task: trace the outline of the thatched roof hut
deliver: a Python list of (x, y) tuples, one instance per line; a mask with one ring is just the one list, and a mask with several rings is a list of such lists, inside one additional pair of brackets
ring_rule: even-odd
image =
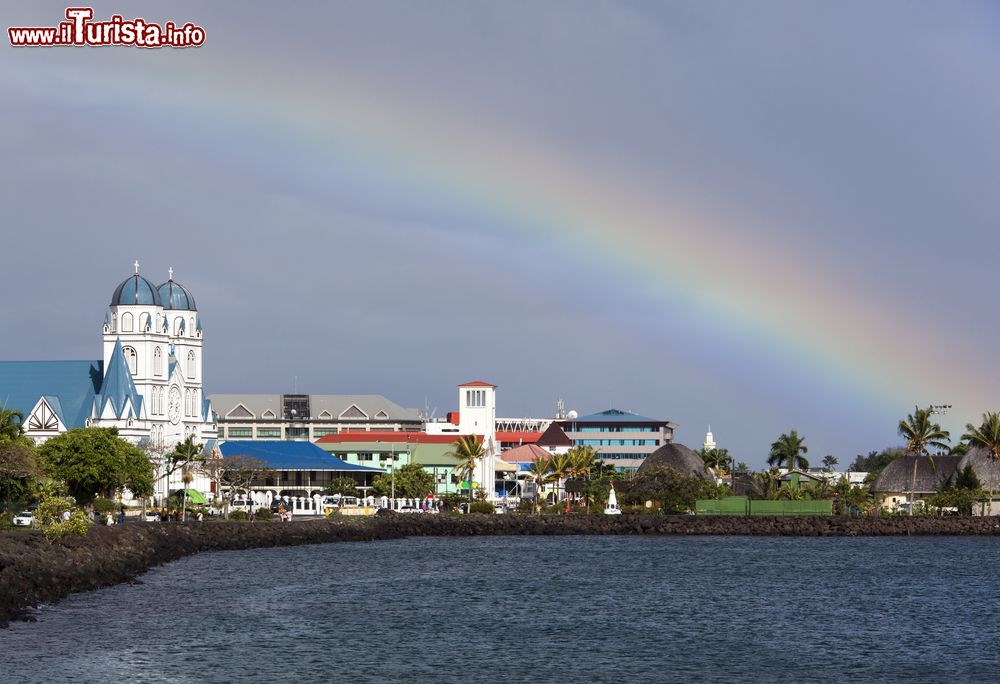
[(956, 473), (963, 470), (970, 465), (978, 478), (983, 489), (987, 491), (1000, 492), (1000, 461), (995, 461), (990, 458), (986, 449), (979, 447), (974, 447), (962, 457), (957, 466)]
[[(872, 485), (872, 492), (881, 495), (901, 493), (910, 493), (912, 484), (914, 493), (918, 495), (927, 495), (935, 493), (951, 482), (963, 457), (948, 455), (934, 457), (932, 462), (928, 457), (905, 454), (891, 461), (878, 475)], [(913, 483), (913, 468), (915, 458), (917, 462), (916, 479)]]
[(703, 460), (691, 449), (681, 444), (673, 443), (668, 443), (651, 453), (638, 468), (637, 474), (641, 474), (655, 468), (662, 467), (669, 467), (675, 469), (683, 475), (690, 477), (695, 477), (706, 480), (715, 480), (704, 464)]

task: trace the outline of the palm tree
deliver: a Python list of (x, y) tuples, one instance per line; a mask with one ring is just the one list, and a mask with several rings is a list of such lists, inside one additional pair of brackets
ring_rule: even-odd
[(801, 488), (793, 486), (789, 481), (781, 484), (777, 491), (776, 496), (777, 499), (782, 500), (796, 501), (805, 499), (805, 493)]
[(454, 450), (447, 454), (459, 461), (454, 470), (461, 480), (465, 480), (468, 486), (469, 500), (473, 500), (472, 478), (478, 462), (485, 454), (482, 444), (475, 435), (466, 435), (458, 438), (453, 444)]
[(832, 472), (834, 466), (838, 465), (838, 459), (831, 454), (829, 454), (823, 458), (822, 461), (824, 468), (827, 472)]
[(566, 454), (554, 454), (550, 460), (550, 469), (552, 476), (556, 483), (555, 498), (555, 503), (558, 504), (560, 499), (559, 494), (562, 481), (568, 474), (572, 464), (572, 460), (568, 453)]
[(975, 447), (983, 448), (991, 464), (991, 475), (989, 484), (990, 500), (990, 514), (992, 514), (992, 504), (996, 478), (996, 465), (1000, 458), (1000, 413), (994, 412), (983, 413), (981, 426), (977, 428), (969, 422), (966, 426), (966, 433), (962, 437), (963, 442)]
[(182, 470), (182, 481), (184, 488), (182, 494), (181, 522), (184, 522), (186, 518), (186, 498), (187, 488), (194, 478), (194, 474), (192, 468), (186, 465)]
[(931, 422), (932, 408), (921, 409), (915, 406), (914, 413), (908, 415), (906, 419), (899, 422), (898, 429), (898, 434), (906, 439), (906, 452), (914, 456), (911, 481), (909, 514), (913, 514), (915, 495), (915, 484), (917, 469), (917, 464), (920, 456), (926, 456), (929, 460), (931, 467), (935, 468), (934, 460), (928, 448), (948, 449), (947, 443), (950, 439), (950, 432), (941, 429), (938, 423)]
[(24, 434), (24, 429), (23, 424), (24, 416), (21, 411), (3, 408), (0, 408), (0, 443), (9, 442), (20, 442)]
[(768, 500), (773, 500), (777, 498), (778, 491), (779, 487), (778, 482), (778, 471), (773, 468), (764, 472), (753, 473), (752, 487), (757, 498)]
[(716, 448), (707, 450), (703, 449), (698, 452), (706, 466), (710, 468), (715, 472), (722, 472), (731, 470), (732, 458), (729, 454), (727, 449), (723, 448)]
[(539, 456), (532, 461), (528, 466), (528, 470), (535, 484), (535, 507), (537, 511), (539, 505), (541, 485), (548, 480), (551, 473), (550, 464), (550, 458), (543, 456)]
[(596, 459), (596, 452), (592, 446), (577, 446), (570, 449), (567, 454), (570, 460), (569, 473), (571, 477), (580, 479), (589, 478)]
[[(189, 435), (184, 440), (176, 445), (173, 451), (168, 457), (171, 462), (181, 465), (182, 469), (182, 481), (184, 485), (182, 500), (181, 520), (184, 521), (186, 508), (186, 490), (195, 477), (190, 464), (202, 461), (203, 445), (196, 443), (194, 435)], [(171, 471), (167, 473), (168, 478)], [(169, 487), (169, 480), (167, 486)]]
[(834, 488), (829, 479), (823, 478), (812, 483), (803, 485), (801, 488), (804, 493), (808, 495), (811, 499), (816, 500), (831, 499), (834, 493)]
[(804, 469), (809, 467), (808, 459), (801, 455), (808, 452), (803, 437), (798, 435), (797, 431), (793, 429), (789, 434), (782, 434), (771, 446), (770, 455), (767, 462), (769, 466), (780, 467), (783, 463), (788, 470), (798, 468)]

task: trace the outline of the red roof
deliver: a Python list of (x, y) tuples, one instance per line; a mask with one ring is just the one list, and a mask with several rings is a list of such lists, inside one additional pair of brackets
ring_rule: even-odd
[(549, 458), (552, 456), (549, 452), (534, 444), (525, 444), (525, 445), (506, 451), (501, 454), (501, 460), (511, 463), (528, 463), (540, 457)]
[(498, 386), (482, 381), (473, 381), (467, 383), (461, 384), (457, 387), (489, 387), (494, 388)]
[(536, 443), (543, 433), (537, 432), (509, 431), (496, 431), (496, 440), (499, 442), (511, 442), (515, 443), (519, 442), (523, 444), (530, 443)]
[[(344, 432), (326, 435), (315, 442), (319, 444), (333, 444), (355, 442), (372, 443), (376, 442), (393, 443), (430, 444), (453, 444), (460, 435), (450, 434), (430, 435), (424, 432), (378, 431), (360, 431), (358, 432)], [(480, 441), (482, 437), (476, 436)]]
[(540, 446), (551, 447), (574, 446), (573, 440), (569, 438), (558, 424), (553, 421), (543, 434), (536, 440)]

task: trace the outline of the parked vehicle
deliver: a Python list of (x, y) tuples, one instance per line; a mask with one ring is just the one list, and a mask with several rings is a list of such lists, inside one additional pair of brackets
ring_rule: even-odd
[(143, 522), (160, 522), (160, 516), (158, 512), (154, 510), (147, 510), (143, 515)]
[(323, 498), (321, 504), (324, 511), (329, 510), (335, 510), (340, 508), (358, 506), (359, 504), (357, 497), (351, 496), (331, 495)]
[(256, 509), (253, 501), (249, 499), (237, 498), (230, 503), (230, 511), (243, 511), (248, 513)]
[(13, 517), (13, 522), (14, 526), (31, 527), (34, 525), (34, 515), (31, 511), (22, 511)]

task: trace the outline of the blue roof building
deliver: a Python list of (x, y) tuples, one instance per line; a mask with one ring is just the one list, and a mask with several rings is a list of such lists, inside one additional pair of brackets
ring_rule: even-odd
[(270, 491), (276, 496), (311, 496), (322, 492), (332, 480), (346, 477), (354, 479), (361, 492), (370, 486), (375, 476), (386, 471), (381, 469), (352, 464), (334, 456), (312, 442), (296, 441), (229, 441), (220, 442), (219, 450), (224, 457), (243, 456), (259, 460), (270, 470), (261, 481), (252, 486), (255, 491)]
[(594, 414), (557, 421), (560, 427), (576, 446), (591, 446), (598, 452), (598, 458), (613, 463), (619, 470), (635, 470), (642, 464), (647, 456), (662, 446), (672, 442), (674, 430), (679, 426), (667, 420), (660, 420), (617, 409), (609, 409)]
[(92, 413), (96, 394), (100, 391), (103, 375), (103, 363), (99, 361), (0, 361), (0, 406), (21, 412), (25, 418), (25, 428), (36, 437), (51, 436), (69, 429), (84, 427)]

